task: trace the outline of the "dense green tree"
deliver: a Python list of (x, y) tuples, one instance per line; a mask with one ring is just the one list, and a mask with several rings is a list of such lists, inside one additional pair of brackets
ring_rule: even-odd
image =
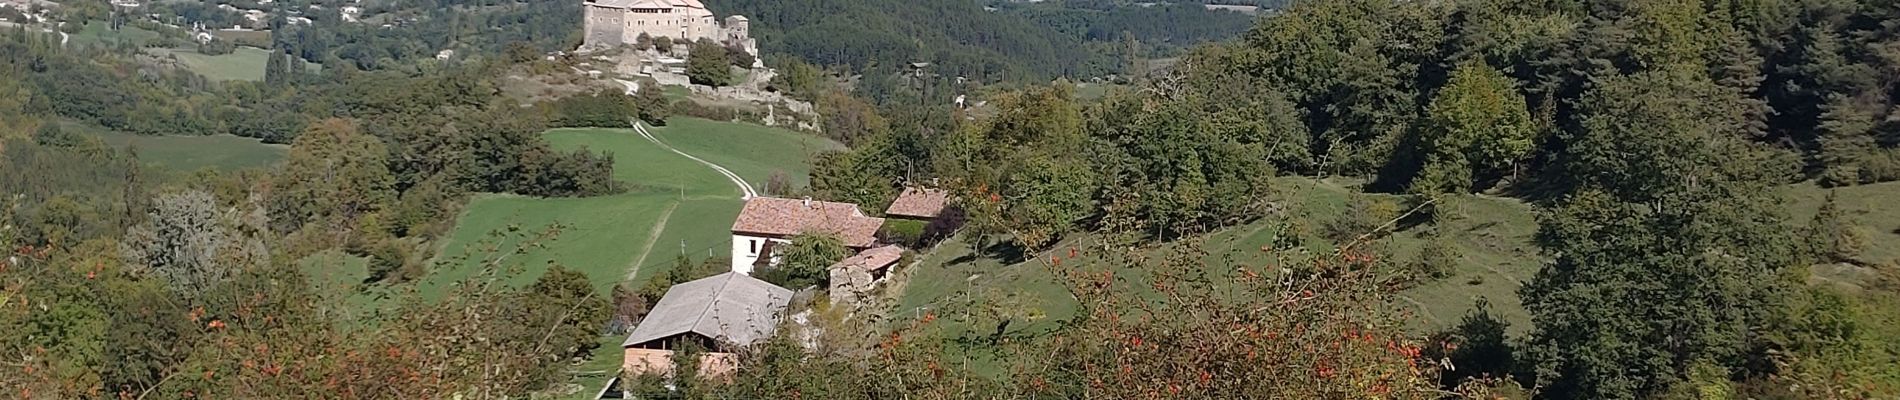
[(1411, 191), (1423, 193), (1469, 192), (1472, 182), (1483, 177), (1497, 176), (1497, 171), (1511, 169), (1532, 150), (1533, 126), (1524, 98), (1517, 93), (1513, 80), (1483, 62), (1460, 64), (1448, 83), (1434, 96), (1429, 108), (1428, 126), (1422, 130), (1419, 145), (1425, 156), (1425, 162), (1419, 176), (1412, 183)]
[(266, 84), (273, 87), (279, 87), (284, 85), (288, 82), (290, 73), (289, 64), (287, 56), (280, 50), (272, 49), (267, 57), (264, 74)]
[(70, 148), (78, 146), (82, 144), (83, 140), (78, 134), (66, 131), (60, 124), (56, 123), (44, 124), (33, 132), (34, 142), (42, 146)]
[[(758, 39), (761, 51), (794, 55), (814, 65), (842, 67), (871, 77), (899, 74), (896, 67), (915, 62), (929, 62), (931, 71), (946, 78), (963, 77), (981, 82), (1045, 82), (1060, 76), (1089, 77), (1118, 72), (1116, 60), (1097, 46), (1088, 46), (1082, 38), (1038, 23), (1038, 19), (1003, 10), (989, 11), (979, 2), (918, 2), (899, 0), (862, 0), (840, 1), (804, 0), (739, 0), (719, 4), (720, 12), (751, 17), (752, 36)], [(1150, 19), (1128, 22), (1150, 24), (1159, 30), (1188, 31), (1204, 29), (1217, 30), (1231, 25), (1214, 26), (1203, 24), (1180, 26)], [(1215, 17), (1184, 16), (1180, 20), (1205, 21)], [(1106, 33), (1117, 34), (1124, 29), (1105, 25)], [(1239, 17), (1223, 21), (1238, 22)], [(1210, 33), (1215, 36), (1231, 33)]]
[(775, 90), (794, 98), (806, 101), (816, 101), (819, 96), (829, 92), (828, 78), (823, 70), (818, 67), (793, 57), (768, 57), (766, 61), (768, 67), (774, 68), (778, 72), (769, 82), (769, 89)]
[[(1229, 102), (1207, 96), (1188, 96), (1184, 99), (1159, 103), (1137, 95), (1114, 95), (1089, 111), (1089, 128), (1095, 140), (1108, 144), (1104, 151), (1090, 155), (1089, 168), (1094, 174), (1078, 174), (1059, 178), (1085, 184), (1097, 180), (1094, 175), (1104, 176), (1097, 201), (1105, 204), (1125, 195), (1140, 199), (1122, 211), (1131, 212), (1162, 236), (1205, 231), (1252, 217), (1268, 190), (1268, 178), (1275, 175), (1272, 150), (1287, 142), (1304, 143), (1303, 130), (1286, 126), (1294, 125), (1289, 107), (1269, 96), (1256, 102)], [(1090, 211), (1092, 204), (1085, 202), (1074, 205)], [(1070, 190), (1095, 190), (1076, 186)]]
[(643, 32), (637, 36), (635, 41), (633, 44), (634, 49), (642, 51), (652, 49), (654, 46), (654, 38)]
[(1026, 159), (1013, 160), (1017, 170), (1001, 181), (996, 189), (1004, 206), (994, 215), (976, 217), (1000, 220), (1018, 243), (1029, 249), (1038, 249), (1051, 244), (1076, 228), (1081, 221), (1098, 210), (1093, 199), (1099, 188), (1096, 175), (1081, 159), (1031, 156)]
[(811, 192), (817, 197), (828, 200), (857, 204), (865, 208), (872, 208), (871, 212), (879, 212), (875, 205), (887, 204), (898, 195), (898, 178), (904, 173), (903, 166), (899, 161), (893, 138), (886, 135), (873, 137), (852, 151), (830, 152), (818, 155), (813, 161), (813, 168), (809, 175)]
[(670, 114), (671, 104), (665, 97), (664, 90), (656, 85), (646, 85), (635, 93), (634, 103), (637, 107), (638, 111), (637, 117), (642, 121), (649, 124), (663, 126)]
[(1872, 158), (1879, 156), (1874, 129), (1877, 125), (1881, 105), (1870, 102), (1864, 97), (1852, 98), (1837, 94), (1830, 97), (1820, 118), (1817, 141), (1819, 148), (1817, 157), (1822, 166), (1819, 182), (1824, 185), (1835, 186), (1869, 183), (1878, 180), (1878, 172), (1868, 168), (1867, 163), (1876, 162)]
[(675, 45), (675, 43), (670, 37), (664, 36), (653, 38), (653, 48), (663, 54), (667, 54), (672, 52)]
[(599, 329), (611, 316), (610, 304), (607, 298), (601, 295), (585, 274), (556, 265), (550, 267), (534, 282), (519, 293), (521, 305), (532, 312), (521, 315), (524, 326), (547, 326), (555, 328), (549, 330), (543, 340), (547, 341), (546, 347), (551, 353), (564, 358), (585, 359), (599, 346)]
[(737, 43), (731, 43), (725, 45), (728, 60), (730, 61), (732, 66), (744, 69), (751, 69), (757, 58), (741, 44)]
[(829, 280), (829, 268), (852, 254), (839, 238), (822, 234), (802, 234), (791, 238), (790, 243), (777, 246), (774, 251), (774, 255), (777, 259), (777, 264), (758, 273), (760, 279), (788, 288), (797, 290), (813, 286), (824, 287)]
[(1584, 98), (1585, 128), (1569, 141), (1567, 169), (1581, 184), (1540, 218), (1539, 244), (1554, 257), (1520, 292), (1535, 325), (1528, 347), (1543, 394), (1555, 398), (1636, 398), (1663, 393), (1690, 378), (1689, 366), (1703, 361), (1734, 374), (1748, 374), (1768, 342), (1762, 333), (1772, 329), (1786, 283), (1784, 271), (1795, 265), (1795, 252), (1767, 188), (1774, 165), (1732, 128), (1709, 122), (1733, 117), (1704, 99), (1720, 97), (1726, 91), (1701, 78), (1662, 72), (1610, 79)]
[(734, 84), (731, 69), (731, 62), (728, 49), (710, 40), (701, 40), (692, 44), (687, 60), (686, 73), (692, 83), (717, 87)]
[(272, 210), (280, 229), (287, 232), (313, 222), (323, 224), (329, 229), (352, 224), (357, 217), (389, 207), (395, 200), (394, 178), (387, 166), (388, 151), (377, 137), (360, 133), (354, 123), (341, 119), (330, 119), (319, 122), (297, 138), (277, 178), (273, 183)]
[(578, 94), (543, 103), (550, 115), (550, 124), (554, 126), (569, 127), (613, 127), (628, 128), (631, 118), (646, 119), (647, 107), (652, 106), (637, 96), (629, 95), (620, 90), (602, 89), (587, 93)]
[(849, 146), (858, 145), (873, 138), (890, 134), (890, 123), (878, 113), (875, 107), (864, 100), (839, 91), (830, 91), (818, 97), (814, 105), (820, 116), (825, 135)]

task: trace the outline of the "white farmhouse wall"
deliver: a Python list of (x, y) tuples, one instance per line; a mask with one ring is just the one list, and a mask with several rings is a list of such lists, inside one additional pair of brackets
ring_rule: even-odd
[[(776, 242), (780, 245), (790, 244), (789, 240), (739, 234), (734, 234), (732, 238), (732, 264), (731, 271), (746, 275), (750, 275), (753, 271), (754, 265), (760, 257), (760, 252), (767, 242)], [(776, 264), (777, 260), (775, 256), (771, 263)]]

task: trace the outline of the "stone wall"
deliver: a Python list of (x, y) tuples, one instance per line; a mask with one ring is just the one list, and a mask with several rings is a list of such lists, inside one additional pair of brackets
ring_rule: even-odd
[(626, 43), (621, 41), (623, 34), (623, 14), (619, 9), (591, 6), (585, 6), (583, 48), (592, 49), (605, 49), (619, 46)]

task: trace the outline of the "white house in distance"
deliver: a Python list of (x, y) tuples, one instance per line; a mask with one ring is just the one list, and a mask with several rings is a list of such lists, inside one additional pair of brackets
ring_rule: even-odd
[(855, 204), (795, 199), (755, 197), (748, 200), (732, 226), (732, 271), (748, 275), (758, 267), (775, 264), (778, 258), (771, 253), (774, 246), (789, 243), (791, 237), (805, 233), (825, 234), (837, 237), (855, 253), (874, 246), (876, 242), (876, 233), (885, 219), (865, 216)]

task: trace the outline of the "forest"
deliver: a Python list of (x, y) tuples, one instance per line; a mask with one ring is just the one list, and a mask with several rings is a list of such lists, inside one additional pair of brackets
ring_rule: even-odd
[[(1019, 304), (977, 304), (994, 315), (978, 332), (951, 332), (934, 310), (839, 318), (816, 309), (817, 339), (785, 333), (741, 354), (730, 378), (628, 377), (626, 390), (678, 398), (1325, 398), (1714, 399), (1897, 398), (1900, 389), (1900, 260), (1870, 259), (1871, 234), (1830, 195), (1811, 218), (1791, 218), (1778, 188), (1799, 183), (1843, 189), (1900, 182), (1900, 6), (1877, 0), (1616, 0), (1300, 1), (1228, 33), (1227, 22), (1192, 26), (1123, 9), (1020, 8), (994, 14), (965, 2), (727, 2), (709, 6), (753, 17), (762, 43), (787, 73), (773, 85), (816, 104), (827, 135), (850, 147), (815, 158), (807, 187), (774, 187), (773, 194), (873, 205), (889, 204), (907, 182), (938, 182), (967, 220), (949, 246), (1040, 265), (1077, 304), (1074, 315), (1039, 336), (1013, 333)], [(461, 207), (473, 193), (589, 198), (631, 189), (613, 178), (611, 154), (555, 150), (539, 135), (549, 127), (624, 127), (635, 119), (657, 126), (676, 110), (656, 89), (595, 91), (526, 105), (501, 93), (499, 76), (558, 65), (535, 56), (572, 46), (566, 8), (428, 2), (423, 24), (381, 31), (326, 23), (276, 30), (264, 81), (221, 81), (141, 62), (129, 48), (60, 46), (58, 35), (14, 29), (0, 33), (0, 261), (0, 393), (16, 398), (543, 398), (598, 349), (602, 333), (627, 326), (669, 285), (717, 272), (723, 260), (685, 261), (653, 280), (601, 288), (560, 264), (515, 286), (523, 253), (571, 233), (559, 225), (500, 228), (462, 259), (480, 271), (429, 297), (415, 287)], [(1417, 332), (1397, 291), (1431, 278), (1456, 254), (1400, 260), (1377, 242), (1397, 229), (1431, 229), (1456, 216), (1436, 206), (1454, 195), (1520, 200), (1536, 211), (1533, 249), (1547, 260), (1517, 291), (1529, 320), (1515, 335), (1481, 304), (1447, 331)], [(1211, 234), (1242, 225), (1289, 219), (1283, 176), (1353, 182), (1357, 191), (1403, 198), (1396, 211), (1356, 205), (1338, 224), (1279, 227), (1330, 237), (1323, 247), (1277, 240), (1230, 264), (1212, 260)], [(152, 171), (138, 154), (62, 128), (64, 121), (147, 135), (232, 134), (289, 146), (281, 164), (242, 171)], [(1085, 100), (1065, 81), (1125, 72), (1128, 42), (1180, 47), (1175, 67), (1135, 74), (1129, 87)], [(329, 250), (366, 258), (371, 279), (347, 285), (381, 304), (365, 312), (324, 287), (305, 260)], [(933, 86), (955, 76), (1013, 84), (982, 88), (985, 106), (962, 108), (937, 100), (972, 86)], [(1852, 285), (1817, 283), (1817, 264), (1863, 271)], [(897, 64), (933, 61), (940, 77), (903, 77)], [(824, 68), (871, 70), (846, 86)], [(433, 60), (444, 47), (467, 49), (474, 58)]]
[[(1139, 89), (1084, 103), (1063, 86), (1026, 89), (993, 98), (996, 109), (973, 122), (939, 126), (891, 122), (847, 152), (819, 159), (811, 189), (821, 197), (872, 205), (888, 201), (899, 187), (871, 177), (898, 175), (912, 182), (936, 179), (959, 188), (972, 228), (1033, 251), (1076, 235), (1126, 232), (1148, 241), (1185, 240), (1274, 214), (1278, 197), (1268, 178), (1279, 175), (1360, 178), (1366, 191), (1407, 196), (1410, 222), (1429, 225), (1436, 197), (1476, 193), (1522, 199), (1538, 209), (1536, 244), (1551, 259), (1519, 292), (1534, 325), (1520, 343), (1495, 344), (1483, 354), (1451, 357), (1486, 367), (1445, 372), (1448, 390), (1467, 377), (1541, 398), (1686, 398), (1714, 392), (1716, 398), (1885, 397), (1895, 392), (1893, 317), (1892, 288), (1843, 291), (1806, 285), (1809, 264), (1848, 262), (1894, 276), (1895, 260), (1858, 259), (1868, 233), (1846, 228), (1831, 202), (1802, 229), (1789, 230), (1774, 188), (1802, 181), (1837, 187), (1893, 181), (1900, 131), (1888, 116), (1896, 101), (1893, 21), (1900, 9), (1871, 2), (1815, 1), (1407, 2), (1360, 1), (1302, 2), (1256, 24), (1239, 41), (1196, 48), (1174, 70), (1154, 76)], [(1336, 253), (1355, 263), (1353, 237), (1349, 230)]]

